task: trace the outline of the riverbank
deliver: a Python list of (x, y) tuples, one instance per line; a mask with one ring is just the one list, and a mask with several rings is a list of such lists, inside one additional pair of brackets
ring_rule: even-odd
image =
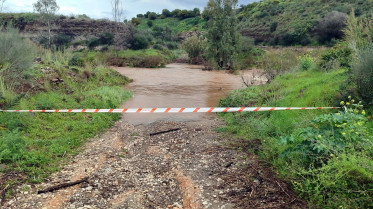
[(244, 153), (260, 155), (264, 162), (273, 165), (281, 178), (289, 182), (301, 197), (309, 201), (310, 205), (314, 207), (347, 208), (369, 208), (372, 202), (373, 164), (371, 148), (372, 130), (368, 128), (372, 122), (367, 120), (366, 114), (351, 97), (347, 101), (341, 102), (340, 88), (345, 85), (347, 78), (346, 69), (338, 69), (326, 72), (318, 70), (301, 71), (281, 74), (274, 79), (270, 84), (250, 87), (244, 90), (235, 91), (220, 102), (220, 106), (251, 106), (292, 107), (347, 106), (349, 112), (339, 111), (287, 111), (256, 113), (221, 114), (227, 125), (219, 130), (223, 132), (233, 134), (242, 143), (235, 143), (235, 147)]
[[(80, 150), (80, 146), (84, 144), (87, 139), (103, 132), (114, 124), (121, 117), (116, 114), (62, 114), (58, 113), (44, 114), (20, 113), (0, 113), (0, 180), (0, 192), (2, 201), (13, 196), (17, 193), (13, 188), (25, 182), (38, 183), (44, 181), (50, 174), (59, 170), (62, 164), (66, 162), (70, 156), (77, 154)], [(3, 92), (13, 92), (9, 95), (18, 95), (14, 97), (6, 97), (6, 103), (2, 103), (2, 109), (55, 109), (74, 108), (78, 109), (91, 108), (116, 108), (133, 95), (128, 91), (124, 90), (123, 86), (129, 83), (129, 79), (110, 69), (97, 65), (86, 63), (82, 65), (77, 64), (73, 54), (69, 52), (52, 52), (41, 49), (36, 52), (39, 57), (30, 69), (25, 70), (19, 77), (18, 82), (13, 82), (14, 88), (2, 88)]]

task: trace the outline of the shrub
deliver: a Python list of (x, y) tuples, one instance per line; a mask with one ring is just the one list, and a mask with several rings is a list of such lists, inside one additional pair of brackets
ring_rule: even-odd
[[(354, 100), (350, 99), (350, 101), (340, 103), (346, 105), (347, 111), (334, 114), (321, 115), (307, 128), (299, 129), (289, 136), (281, 137), (277, 143), (280, 150), (277, 163), (290, 166), (289, 170), (302, 182), (294, 181), (294, 185), (296, 189), (303, 196), (308, 198), (316, 205), (327, 205), (332, 208), (346, 207), (353, 208), (360, 207), (367, 208), (372, 200), (373, 167), (373, 139), (369, 131), (366, 126), (367, 120), (365, 116), (365, 112), (360, 104), (354, 104)], [(356, 193), (353, 191), (361, 191)]]
[(321, 55), (321, 58), (318, 64), (320, 68), (326, 70), (330, 70), (340, 66), (342, 67), (351, 68), (352, 58), (352, 51), (349, 47), (344, 44), (339, 44), (330, 49), (325, 53)]
[(194, 36), (192, 37), (187, 39), (182, 43), (182, 47), (188, 54), (191, 63), (192, 62), (193, 64), (193, 60), (199, 61), (205, 59), (205, 51), (207, 46), (207, 42), (204, 38), (196, 36)]
[(33, 55), (34, 49), (31, 44), (24, 39), (19, 33), (18, 29), (16, 29), (12, 26), (8, 25), (6, 29), (4, 28), (0, 28), (0, 70), (5, 73), (9, 76), (19, 76), (19, 73), (31, 67), (34, 59)]
[(356, 78), (357, 89), (359, 94), (362, 98), (363, 100), (369, 104), (373, 104), (373, 44), (372, 46), (359, 52), (358, 57), (357, 63), (353, 68), (353, 72), (355, 80)]
[(290, 49), (285, 49), (287, 50), (277, 51), (272, 51), (268, 52), (262, 57), (260, 65), (265, 70), (266, 74), (266, 76), (269, 82), (273, 80), (275, 76), (289, 71), (293, 69), (298, 65), (297, 58), (297, 53), (294, 51)]
[(114, 35), (112, 33), (106, 32), (101, 34), (100, 35), (98, 41), (100, 45), (113, 45), (114, 43)]
[(270, 31), (273, 32), (275, 32), (277, 30), (278, 22), (275, 22), (271, 23), (270, 27)]
[(159, 44), (155, 44), (153, 47), (153, 49), (159, 50), (163, 50), (163, 46)]
[(131, 44), (131, 47), (130, 48), (135, 50), (146, 49), (148, 48), (150, 43), (149, 42), (149, 41), (145, 35), (141, 34), (135, 34), (133, 39), (130, 44)]
[(69, 60), (68, 64), (71, 66), (76, 66), (83, 67), (85, 66), (85, 62), (83, 58), (76, 54)]
[(69, 46), (70, 45), (72, 40), (71, 36), (70, 36), (66, 34), (59, 34), (54, 37), (53, 38), (53, 43), (56, 47), (60, 48), (60, 47), (64, 48)]
[(93, 49), (98, 46), (100, 45), (99, 39), (97, 38), (92, 38), (88, 43), (88, 47), (91, 49)]
[(305, 71), (309, 70), (313, 67), (314, 63), (314, 59), (309, 55), (305, 55), (305, 56), (300, 57), (300, 70)]
[(178, 44), (175, 42), (168, 42), (166, 45), (169, 50), (173, 50), (178, 49)]
[(255, 43), (255, 40), (253, 38), (245, 36), (241, 36), (240, 39), (240, 51), (243, 52), (247, 52), (251, 51), (254, 47)]
[(153, 21), (149, 20), (148, 22), (147, 20), (147, 24), (150, 29), (153, 25)]
[(136, 57), (132, 58), (131, 62), (130, 64), (134, 67), (151, 68), (155, 68), (162, 67), (166, 64), (163, 61), (161, 56), (147, 56), (143, 57)]
[(344, 13), (333, 11), (325, 16), (319, 23), (319, 24), (316, 29), (317, 33), (318, 34), (320, 43), (324, 43), (329, 42), (333, 39), (341, 39), (343, 36), (343, 30), (346, 26), (347, 15)]
[(172, 15), (172, 13), (167, 9), (163, 9), (162, 11), (162, 15), (164, 15), (166, 17), (171, 17)]
[(148, 18), (151, 20), (153, 20), (157, 19), (157, 14), (153, 12), (152, 12), (148, 14)]

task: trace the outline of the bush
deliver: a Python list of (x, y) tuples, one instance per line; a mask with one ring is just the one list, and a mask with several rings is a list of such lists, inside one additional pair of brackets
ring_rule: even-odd
[(166, 45), (169, 50), (173, 50), (178, 49), (178, 44), (175, 42), (168, 42)]
[(151, 20), (153, 20), (157, 19), (157, 14), (153, 12), (152, 12), (148, 14), (148, 18)]
[(6, 29), (4, 28), (0, 28), (0, 70), (5, 73), (9, 76), (15, 76), (19, 77), (19, 75), (22, 71), (26, 70), (31, 67), (34, 59), (33, 55), (34, 49), (31, 44), (24, 39), (19, 33), (18, 29), (15, 29), (13, 26), (9, 25)]
[[(340, 103), (347, 106), (347, 111), (334, 114), (321, 115), (307, 128), (299, 129), (289, 136), (281, 137), (277, 145), (280, 150), (277, 163), (290, 166), (289, 170), (299, 179), (307, 179), (301, 182), (294, 181), (295, 188), (303, 196), (310, 199), (316, 205), (327, 205), (332, 208), (356, 208), (358, 207), (367, 208), (372, 200), (373, 189), (373, 139), (369, 131), (366, 126), (367, 120), (365, 116), (365, 112), (359, 104), (354, 104), (354, 100)], [(361, 191), (356, 193), (353, 191)]]
[(182, 43), (182, 47), (188, 54), (190, 62), (193, 63), (197, 64), (199, 62), (203, 60), (205, 60), (205, 55), (206, 51), (207, 43), (206, 39), (197, 36), (193, 36), (193, 37), (187, 39)]
[(358, 58), (357, 63), (353, 68), (353, 72), (355, 80), (356, 78), (357, 89), (359, 94), (363, 100), (369, 104), (373, 104), (373, 45), (369, 47), (369, 48), (361, 50), (358, 55)]
[(129, 48), (136, 50), (146, 49), (148, 48), (150, 44), (149, 41), (145, 35), (141, 34), (135, 34), (133, 39), (130, 44), (131, 44), (131, 47)]
[(279, 51), (272, 51), (268, 52), (263, 56), (260, 64), (263, 69), (265, 70), (266, 74), (266, 76), (269, 82), (273, 80), (275, 76), (294, 69), (298, 64), (297, 59), (297, 53), (294, 51), (290, 49), (285, 49), (287, 50)]
[(72, 39), (71, 36), (64, 34), (60, 34), (56, 35), (53, 39), (53, 43), (57, 48), (61, 48), (61, 47), (63, 48), (68, 47), (71, 43)]
[(75, 54), (69, 61), (69, 63), (68, 61), (69, 66), (75, 66), (84, 67), (85, 65), (85, 60), (81, 57), (79, 55)]
[(148, 22), (147, 20), (147, 24), (149, 28), (153, 27), (153, 21), (149, 20)]
[(91, 49), (93, 49), (98, 46), (100, 45), (99, 39), (97, 38), (92, 38), (88, 43), (88, 47)]
[(159, 44), (155, 44), (153, 47), (153, 49), (159, 50), (163, 50), (163, 46)]
[(352, 58), (352, 51), (349, 47), (344, 44), (339, 44), (330, 49), (325, 53), (321, 55), (321, 58), (318, 64), (320, 68), (328, 71), (340, 66), (342, 67), (351, 68)]
[(331, 41), (334, 39), (341, 39), (343, 36), (343, 30), (346, 26), (347, 15), (344, 13), (333, 11), (325, 16), (319, 23), (319, 24), (316, 29), (317, 33), (318, 34), (320, 43), (326, 43)]
[(132, 58), (131, 62), (129, 63), (134, 67), (151, 68), (156, 68), (165, 66), (165, 64), (163, 61), (161, 56), (147, 56), (143, 57), (138, 57)]
[(162, 15), (164, 15), (166, 17), (171, 17), (172, 15), (172, 13), (167, 9), (163, 9), (162, 11)]
[(113, 45), (114, 43), (114, 35), (112, 33), (106, 32), (101, 34), (100, 35), (98, 41), (100, 45)]
[(305, 71), (309, 70), (313, 67), (314, 63), (314, 59), (309, 55), (305, 55), (300, 58), (300, 69), (301, 71)]
[(253, 50), (255, 44), (255, 40), (253, 38), (245, 36), (241, 36), (240, 39), (240, 51), (243, 52), (248, 52), (252, 50)]

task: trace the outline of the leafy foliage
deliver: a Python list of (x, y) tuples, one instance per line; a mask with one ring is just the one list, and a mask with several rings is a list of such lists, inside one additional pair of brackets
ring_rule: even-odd
[(207, 39), (208, 41), (208, 55), (217, 65), (221, 69), (232, 69), (233, 67), (234, 59), (236, 55), (239, 42), (239, 36), (237, 28), (238, 21), (236, 17), (234, 12), (234, 8), (237, 4), (237, 0), (210, 0), (205, 10), (211, 18), (208, 23)]
[(205, 58), (206, 49), (207, 43), (206, 39), (200, 36), (194, 36), (185, 40), (182, 44), (182, 48), (188, 53), (189, 59), (191, 63), (198, 63), (204, 60)]
[(313, 45), (318, 43), (323, 44), (336, 44), (335, 39), (338, 40), (342, 38), (341, 28), (343, 30), (345, 16), (350, 13), (353, 8), (357, 11), (359, 18), (368, 17), (371, 15), (371, 9), (373, 6), (373, 1), (354, 1), (346, 0), (342, 1), (336, 0), (305, 0), (299, 1), (277, 0), (265, 0), (258, 2), (254, 2), (243, 7), (239, 11), (238, 17), (241, 21), (240, 25), (241, 33), (246, 36), (250, 36), (254, 37), (257, 43), (261, 43), (275, 45), (281, 44), (286, 45)]

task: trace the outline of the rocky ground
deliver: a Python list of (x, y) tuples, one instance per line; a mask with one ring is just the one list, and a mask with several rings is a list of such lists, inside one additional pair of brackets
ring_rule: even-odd
[[(72, 157), (71, 162), (59, 172), (52, 175), (45, 183), (38, 185), (22, 185), (18, 187), (16, 196), (5, 203), (1, 208), (136, 208), (170, 208), (174, 209), (213, 208), (305, 208), (306, 204), (298, 199), (287, 184), (276, 178), (270, 167), (266, 166), (254, 155), (248, 155), (243, 152), (239, 152), (232, 148), (239, 146), (239, 141), (233, 145), (228, 145), (227, 136), (222, 136), (213, 130), (223, 125), (220, 120), (206, 120), (196, 122), (158, 122), (144, 126), (136, 126), (120, 121), (105, 134), (93, 139), (85, 145), (79, 155)], [(65, 183), (80, 180), (88, 177), (86, 182), (74, 186), (43, 194), (37, 194), (38, 190)], [(176, 131), (151, 136), (152, 133), (167, 131), (172, 129), (181, 129)], [(245, 144), (245, 149), (249, 149), (250, 145)]]

